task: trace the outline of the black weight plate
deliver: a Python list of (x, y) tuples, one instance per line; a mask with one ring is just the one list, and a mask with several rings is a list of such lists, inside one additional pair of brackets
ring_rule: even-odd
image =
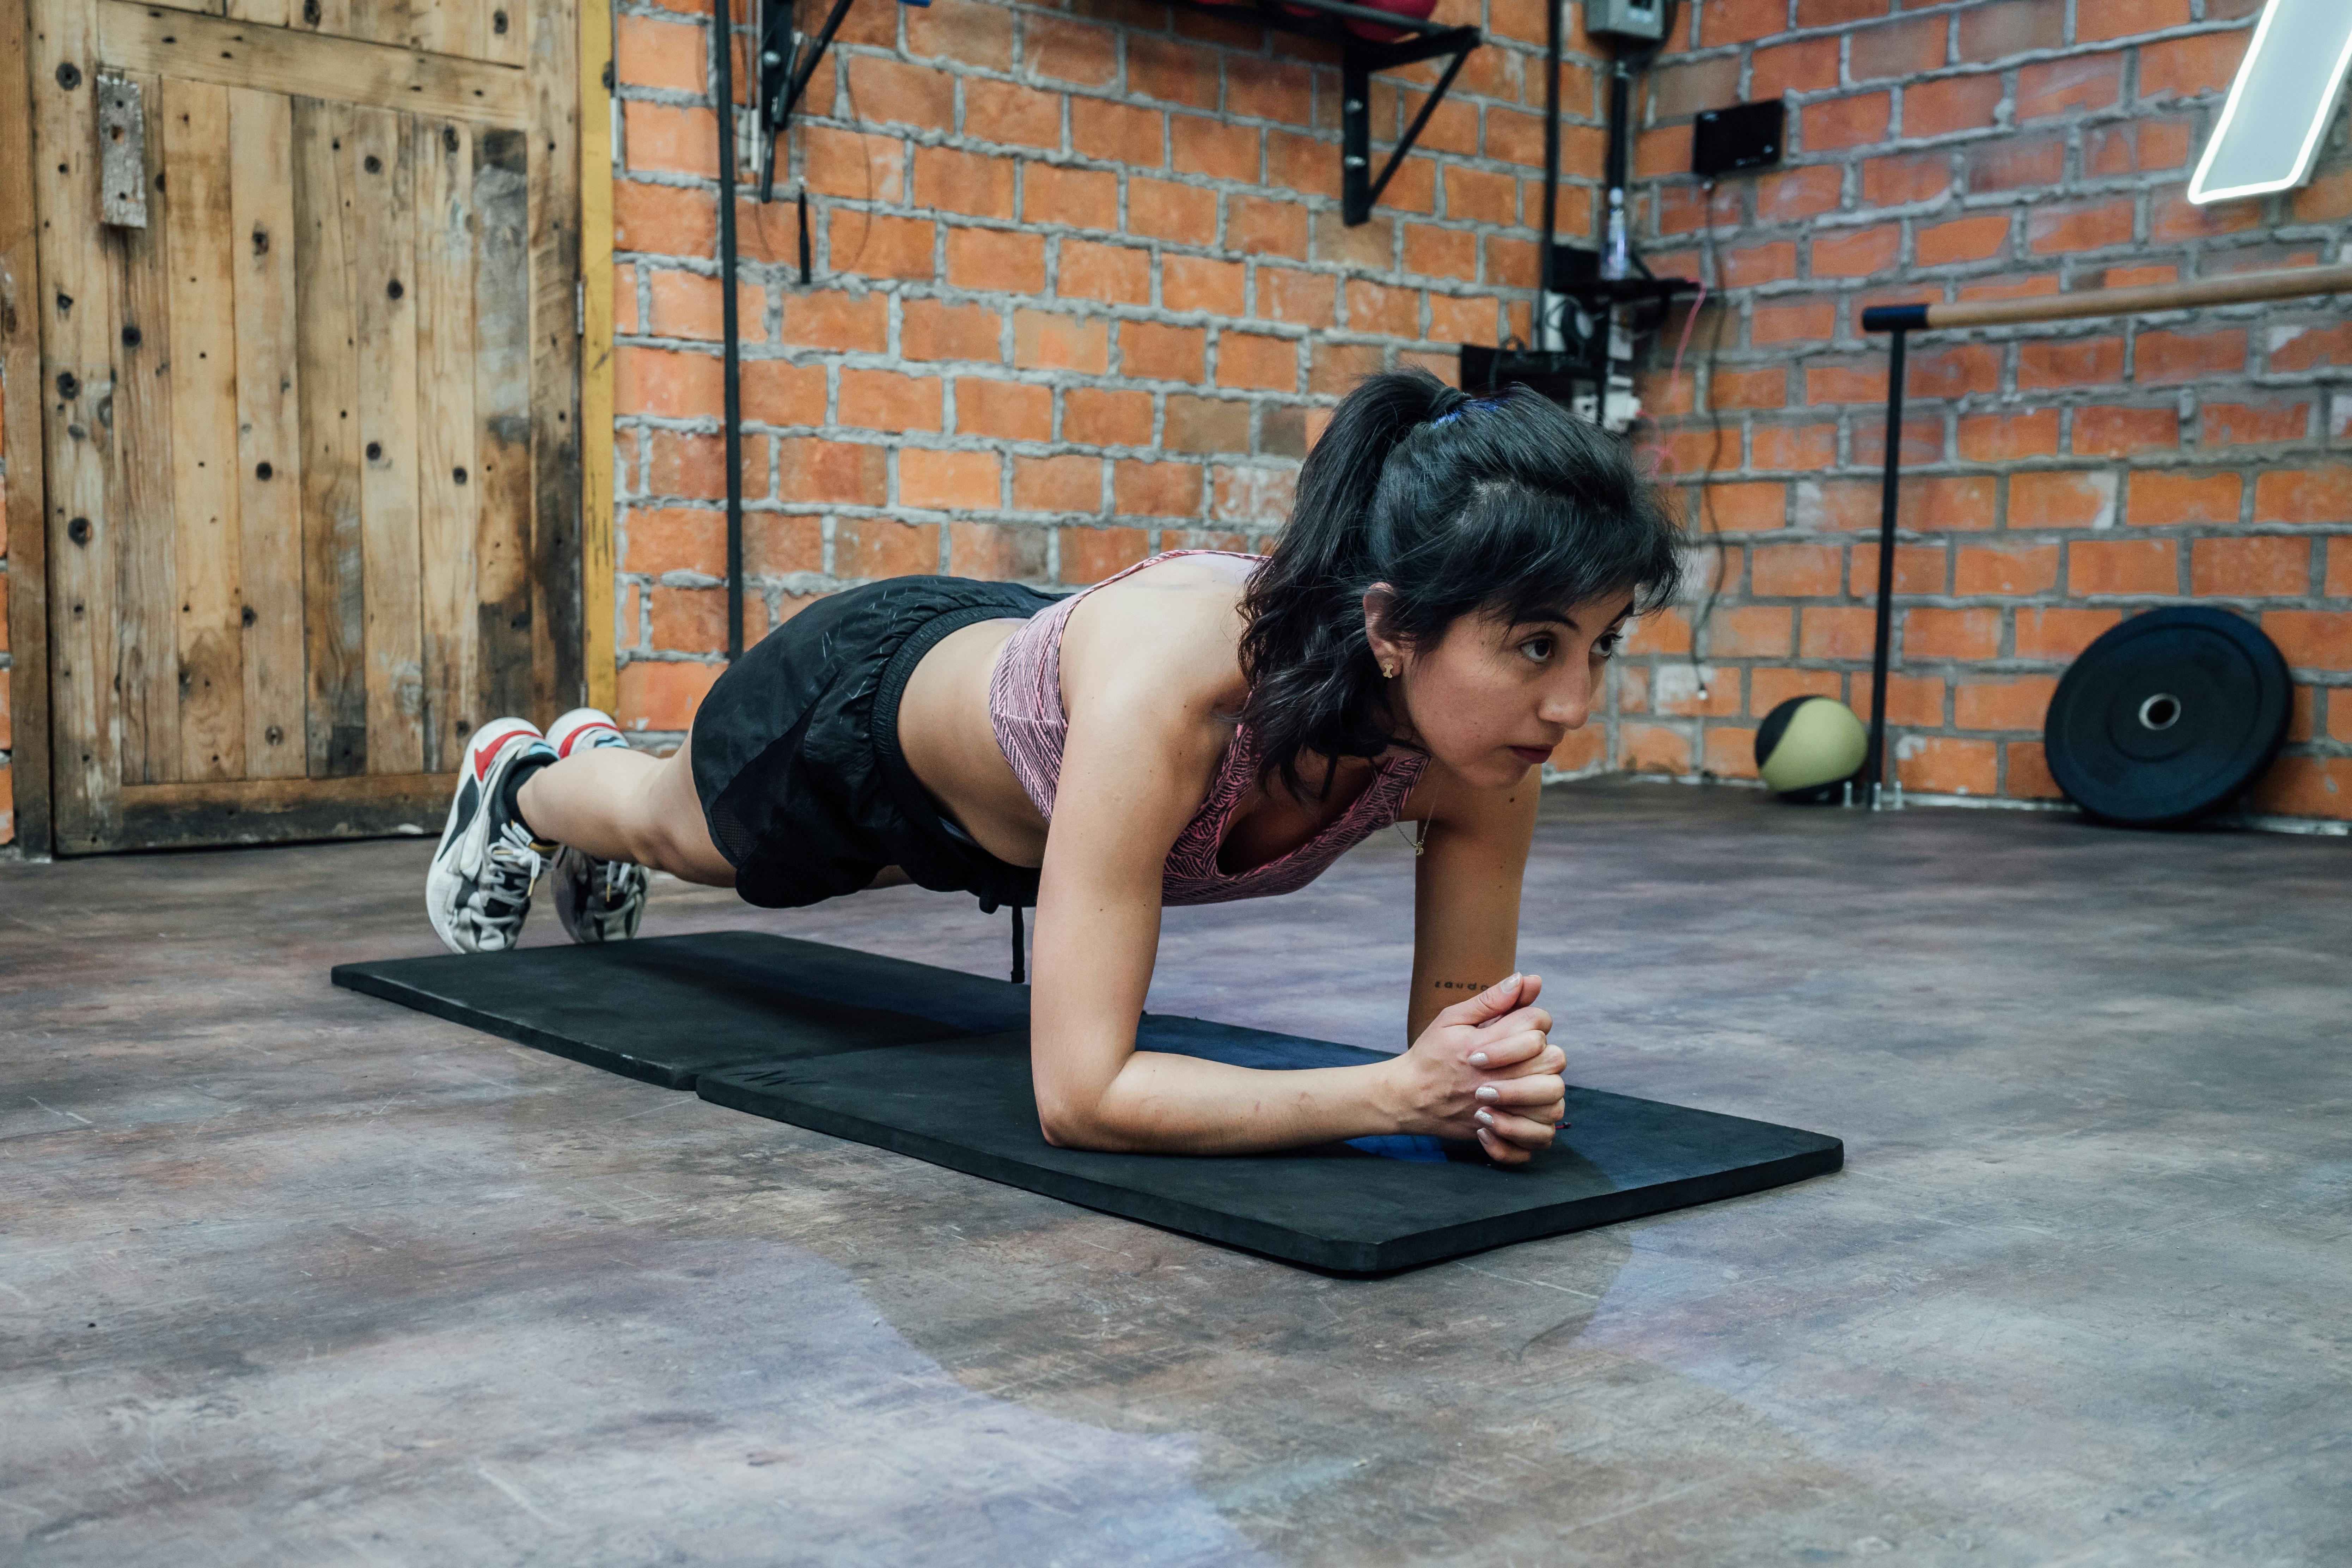
[(2209, 608), (2179, 605), (2131, 617), (2096, 639), (2062, 677), (2046, 718), (2045, 752), (2052, 774), (2069, 797), (2093, 816), (2126, 826), (2156, 826), (2183, 824), (2221, 806), (2252, 784), (2273, 761), (2284, 737), (2290, 710), (2290, 679), (2284, 660), (2264, 633), (2241, 616)]

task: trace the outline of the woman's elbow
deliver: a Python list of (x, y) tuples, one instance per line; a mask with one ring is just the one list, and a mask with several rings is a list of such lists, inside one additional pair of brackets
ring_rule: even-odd
[(1108, 1146), (1091, 1119), (1064, 1110), (1052, 1110), (1041, 1105), (1039, 1118), (1041, 1134), (1048, 1145), (1057, 1149), (1102, 1150)]
[(1136, 1145), (1107, 1117), (1102, 1103), (1083, 1097), (1040, 1092), (1037, 1099), (1040, 1131), (1046, 1143), (1055, 1148), (1104, 1152), (1129, 1151)]

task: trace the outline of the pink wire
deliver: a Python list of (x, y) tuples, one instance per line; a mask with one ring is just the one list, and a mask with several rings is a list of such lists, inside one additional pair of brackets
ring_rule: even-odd
[[(1672, 367), (1665, 402), (1670, 406), (1678, 389), (1680, 374), (1696, 320), (1709, 294), (1703, 279), (1698, 285), (1697, 295), (1686, 317)], [(1645, 453), (1655, 453), (1657, 459), (1655, 476), (1662, 479), (1678, 477), (1678, 468), (1668, 447), (1662, 440), (1643, 448)]]

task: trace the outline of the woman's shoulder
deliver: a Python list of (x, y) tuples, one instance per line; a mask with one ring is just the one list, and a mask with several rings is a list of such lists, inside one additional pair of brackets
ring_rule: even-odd
[(1150, 595), (1228, 596), (1235, 601), (1265, 558), (1262, 556), (1222, 550), (1175, 551), (1138, 563), (1086, 593), (1089, 599), (1118, 598), (1138, 599)]
[(1076, 678), (1087, 688), (1129, 689), (1141, 683), (1164, 699), (1226, 708), (1237, 706), (1244, 693), (1237, 649), (1242, 628), (1241, 598), (1260, 558), (1224, 552), (1203, 552), (1160, 559), (1087, 593), (1073, 611), (1065, 632), (1063, 656), (1066, 687)]

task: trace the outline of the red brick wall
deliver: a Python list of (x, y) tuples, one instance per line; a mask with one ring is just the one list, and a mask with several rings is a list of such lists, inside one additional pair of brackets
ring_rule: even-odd
[[(1340, 226), (1336, 57), (1301, 40), (1234, 20), (1110, 0), (1066, 8), (950, 0), (921, 8), (860, 0), (816, 79), (781, 195), (806, 177), (817, 283), (799, 288), (793, 206), (740, 206), (749, 639), (818, 595), (879, 576), (938, 571), (1046, 584), (1089, 583), (1160, 548), (1255, 545), (1285, 519), (1299, 458), (1336, 398), (1363, 372), (1412, 363), (1454, 376), (1455, 344), (1525, 331), (1540, 210), (1542, 10), (1538, 0), (1443, 0), (1438, 19), (1481, 24), (1488, 33), (1368, 226)], [(626, 161), (616, 185), (620, 717), (649, 740), (680, 730), (723, 661), (725, 600), (713, 130), (703, 24), (690, 14), (626, 0), (618, 30)], [(1586, 233), (1600, 156), (1589, 58), (1566, 72), (1568, 167), (1578, 176), (1562, 227)], [(1434, 68), (1376, 83), (1375, 140), (1391, 139)]]
[[(2197, 209), (2183, 192), (2248, 38), (2257, 0), (1975, 0), (1906, 7), (1887, 0), (1708, 0), (1683, 10), (1687, 37), (1652, 75), (1639, 153), (1645, 243), (1655, 268), (1704, 275), (1721, 290), (1696, 321), (1686, 374), (1670, 400), (1663, 368), (1646, 385), (1690, 510), (1720, 543), (1720, 594), (1689, 655), (1697, 605), (1649, 625), (1618, 672), (1612, 734), (1587, 753), (1633, 769), (1751, 776), (1755, 722), (1788, 695), (1823, 691), (1867, 713), (1886, 340), (1857, 331), (1865, 304), (2044, 294), (2340, 259), (2352, 175), (2340, 120), (2311, 185), (2283, 195)], [(1903, 444), (1907, 480), (1897, 566), (1897, 670), (1887, 693), (1906, 789), (2042, 800), (2054, 795), (2038, 739), (2054, 679), (2095, 635), (2137, 609), (2191, 600), (2228, 606), (2255, 618), (2284, 650), (2299, 681), (2291, 745), (2254, 800), (2261, 813), (2346, 818), (2352, 805), (2352, 400), (2344, 390), (2352, 329), (2326, 301), (1914, 336)], [(1706, 192), (1687, 174), (1691, 116), (1700, 109), (1783, 93), (1791, 108), (1788, 166)]]

